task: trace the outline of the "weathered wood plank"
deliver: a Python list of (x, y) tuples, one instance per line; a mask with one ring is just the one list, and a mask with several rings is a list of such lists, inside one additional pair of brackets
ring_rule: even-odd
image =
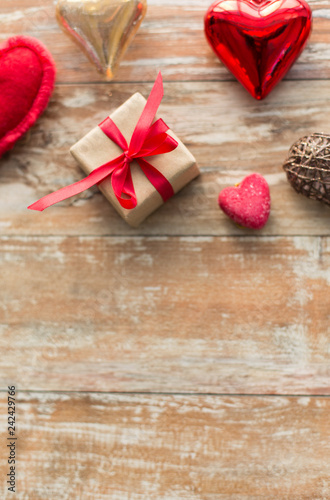
[(265, 175), (271, 186), (272, 210), (270, 221), (261, 233), (265, 235), (329, 235), (329, 208), (297, 195), (287, 182), (282, 166), (291, 144), (303, 135), (317, 131), (330, 132), (329, 120), (330, 110), (330, 82), (284, 82), (282, 88), (275, 90), (267, 102), (253, 102), (243, 94), (239, 97), (238, 83), (167, 83), (160, 111), (163, 117), (189, 147), (202, 169), (202, 175), (148, 219), (138, 230), (133, 230), (125, 224), (96, 188), (67, 201), (40, 214), (29, 211), (25, 208), (41, 196), (81, 178), (83, 174), (69, 154), (69, 147), (138, 89), (147, 95), (151, 88), (150, 84), (126, 84), (75, 86), (58, 87), (47, 111), (27, 137), (0, 161), (0, 226), (2, 234), (97, 234), (141, 234), (232, 235), (244, 233), (222, 214), (217, 205), (217, 197), (220, 190), (227, 185), (238, 183), (248, 172), (257, 171)]
[[(149, 0), (149, 12), (118, 73), (117, 80), (131, 83), (101, 84), (102, 78), (81, 52), (56, 25), (53, 0), (2, 0), (0, 7), (0, 41), (19, 32), (38, 37), (52, 50), (58, 69), (58, 84), (49, 108), (24, 140), (0, 161), (0, 232), (0, 269), (2, 284), (0, 291), (0, 387), (15, 383), (19, 389), (102, 391), (206, 392), (241, 395), (234, 397), (191, 395), (38, 394), (18, 392), (18, 499), (72, 498), (124, 500), (151, 499), (325, 499), (330, 497), (329, 398), (318, 395), (330, 395), (329, 290), (330, 239), (323, 237), (298, 237), (293, 235), (329, 235), (329, 209), (296, 195), (288, 185), (281, 167), (291, 143), (306, 133), (329, 130), (329, 81), (292, 81), (330, 78), (329, 2), (313, 1), (314, 27), (310, 43), (286, 79), (263, 103), (256, 103), (234, 80), (209, 49), (203, 34), (203, 15), (211, 0)], [(42, 195), (81, 178), (81, 172), (67, 152), (70, 146), (136, 90), (148, 94), (152, 83), (160, 68), (166, 82), (161, 114), (196, 155), (203, 175), (170, 201), (135, 232), (126, 226), (95, 188), (40, 215), (27, 211), (25, 207)], [(231, 224), (217, 208), (217, 194), (223, 186), (234, 184), (251, 170), (264, 174), (271, 185), (272, 216), (259, 238)], [(0, 398), (0, 432), (4, 444), (6, 436), (6, 396), (3, 392)], [(6, 499), (6, 445), (0, 451), (1, 489)], [(310, 394), (314, 397), (241, 396), (242, 394)], [(165, 235), (207, 235), (236, 237), (169, 237)], [(277, 239), (268, 235), (289, 235)]]
[[(330, 495), (330, 441), (329, 422), (330, 400), (326, 398), (290, 397), (237, 397), (82, 394), (48, 394), (18, 393), (17, 499), (44, 500), (48, 498), (99, 500), (176, 500), (261, 499), (327, 499)], [(6, 437), (6, 425), (3, 417), (6, 413), (6, 400), (2, 394), (0, 404), (2, 425), (1, 435), (3, 444)], [(6, 451), (2, 446), (0, 466), (2, 490), (5, 491)]]
[(2, 237), (0, 241), (0, 273), (3, 285), (0, 291), (0, 346), (5, 355), (0, 358), (0, 385), (6, 384), (7, 377), (23, 389), (126, 391), (183, 391), (227, 393), (330, 394), (329, 294), (330, 272), (330, 238), (289, 238), (170, 238), (58, 237), (36, 238), (29, 237), (9, 238)]
[[(212, 2), (208, 0), (179, 0), (163, 2), (162, 0), (149, 0), (147, 15), (117, 74), (117, 81), (149, 81), (154, 79), (160, 68), (166, 80), (232, 80), (232, 76), (216, 57), (207, 44), (203, 30), (203, 18), (208, 7)], [(39, 38), (52, 50), (58, 69), (58, 82), (92, 82), (99, 81), (103, 78), (69, 37), (61, 31), (55, 19), (55, 9), (53, 0), (14, 0), (2, 0), (0, 7), (0, 42), (10, 36), (21, 33)], [(330, 78), (330, 53), (329, 49), (330, 35), (330, 24), (329, 3), (322, 0), (310, 0), (310, 4), (313, 10), (314, 21), (312, 35), (307, 47), (287, 76), (291, 79)]]

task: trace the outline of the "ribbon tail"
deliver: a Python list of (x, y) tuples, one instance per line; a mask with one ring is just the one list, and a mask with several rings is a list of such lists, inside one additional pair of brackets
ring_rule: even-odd
[(165, 202), (174, 195), (174, 191), (172, 186), (165, 176), (148, 162), (141, 158), (136, 159), (140, 166), (142, 170), (150, 182), (160, 194), (164, 202)]
[(73, 184), (64, 187), (43, 197), (28, 207), (31, 210), (42, 211), (51, 206), (68, 198), (78, 194), (91, 187), (99, 183), (111, 174), (118, 164), (121, 157), (99, 167), (91, 172), (87, 177)]
[(163, 85), (161, 73), (159, 72), (148, 99), (132, 135), (129, 147), (129, 155), (132, 156), (135, 152), (140, 150), (148, 134), (150, 127), (158, 109), (162, 99), (164, 91), (163, 90)]

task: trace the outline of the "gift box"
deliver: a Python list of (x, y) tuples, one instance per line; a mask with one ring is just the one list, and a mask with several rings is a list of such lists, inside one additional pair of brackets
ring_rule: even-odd
[[(129, 225), (136, 227), (149, 215), (164, 203), (163, 198), (148, 179), (136, 161), (130, 163), (132, 179), (137, 199), (137, 204), (135, 208), (127, 209), (122, 206), (115, 195), (110, 178), (105, 179), (98, 186), (104, 195)], [(165, 176), (172, 186), (174, 193), (176, 193), (200, 173), (194, 157), (174, 133), (168, 129), (167, 134), (174, 138), (178, 145), (173, 151), (167, 153), (149, 157), (148, 161), (160, 172)], [(69, 150), (86, 174), (89, 174), (99, 166), (107, 162), (110, 158), (114, 158), (122, 153), (121, 148), (104, 134), (100, 127), (95, 127)], [(112, 113), (110, 117), (122, 133), (128, 143), (132, 136), (136, 124), (146, 104), (146, 100), (140, 93), (136, 93)]]
[(194, 157), (180, 140), (156, 114), (163, 94), (161, 75), (159, 74), (148, 100), (137, 92), (100, 124), (94, 128), (73, 146), (70, 151), (88, 177), (41, 199), (29, 208), (42, 210), (48, 206), (91, 186), (97, 184), (104, 195), (128, 224), (136, 228), (143, 220), (200, 173)]

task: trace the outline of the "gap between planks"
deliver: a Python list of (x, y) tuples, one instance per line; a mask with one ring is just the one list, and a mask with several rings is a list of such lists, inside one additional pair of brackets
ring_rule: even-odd
[[(115, 80), (111, 81), (101, 80), (91, 82), (89, 81), (80, 81), (72, 82), (60, 81), (56, 81), (56, 86), (71, 86), (75, 87), (79, 85), (79, 86), (102, 85), (144, 85), (148, 84), (152, 85), (155, 83), (155, 79), (148, 80), (136, 80), (132, 81), (126, 80)], [(190, 79), (184, 80), (185, 79), (173, 80), (163, 78), (163, 84), (198, 83), (228, 83), (233, 82), (237, 83), (237, 79), (229, 77), (225, 79), (221, 78), (208, 79), (206, 80), (202, 78), (201, 79), (189, 80)], [(306, 82), (330, 81), (330, 78), (320, 77), (316, 77), (306, 77), (303, 79), (295, 77), (287, 77), (282, 81), (289, 82), (295, 82), (308, 81)]]
[[(17, 394), (21, 393), (30, 394), (102, 394), (111, 396), (124, 395), (128, 395), (137, 396), (141, 395), (152, 396), (178, 396), (207, 397), (233, 397), (238, 398), (242, 397), (247, 398), (256, 397), (265, 398), (277, 398), (281, 397), (286, 398), (299, 398), (303, 397), (310, 398), (330, 398), (330, 395), (324, 394), (284, 394), (250, 393), (236, 393), (196, 392), (179, 392), (145, 391), (102, 391), (80, 390), (34, 390), (26, 389), (20, 390), (18, 387)], [(3, 393), (7, 394), (7, 390), (0, 389), (0, 394)]]
[(222, 235), (214, 235), (209, 233), (195, 234), (160, 234), (136, 233), (131, 235), (119, 234), (106, 234), (102, 235), (84, 234), (79, 235), (71, 234), (29, 234), (29, 235), (17, 233), (18, 234), (1, 234), (0, 239), (29, 239), (33, 238), (44, 239), (60, 238), (71, 239), (112, 239), (116, 238), (121, 239), (139, 239), (143, 238), (148, 239), (179, 239), (202, 238), (225, 239), (281, 239), (286, 238), (290, 239), (295, 238), (309, 239), (314, 238), (327, 239), (330, 235), (330, 234), (315, 234), (311, 235), (301, 234), (288, 235), (280, 234), (258, 234), (254, 232), (250, 234), (244, 234), (238, 235), (234, 234)]

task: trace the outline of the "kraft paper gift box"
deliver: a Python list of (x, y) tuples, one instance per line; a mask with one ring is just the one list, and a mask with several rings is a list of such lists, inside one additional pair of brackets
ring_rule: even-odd
[[(111, 183), (110, 176), (98, 185), (104, 195), (128, 224), (136, 228), (144, 219), (162, 205), (164, 201), (159, 193), (147, 178), (136, 161), (130, 163), (133, 183), (137, 199), (137, 207), (130, 209), (123, 208), (115, 196)], [(162, 173), (170, 183), (176, 193), (200, 173), (194, 157), (175, 134), (170, 129), (166, 132), (178, 142), (178, 146), (171, 152), (146, 158), (150, 164)], [(115, 143), (107, 137), (100, 127), (96, 126), (69, 150), (86, 174), (90, 174), (95, 169), (123, 153), (122, 149)], [(146, 100), (140, 93), (136, 93), (109, 116), (117, 126), (129, 144), (131, 138), (136, 125), (146, 104)], [(157, 115), (154, 121), (158, 119)]]

